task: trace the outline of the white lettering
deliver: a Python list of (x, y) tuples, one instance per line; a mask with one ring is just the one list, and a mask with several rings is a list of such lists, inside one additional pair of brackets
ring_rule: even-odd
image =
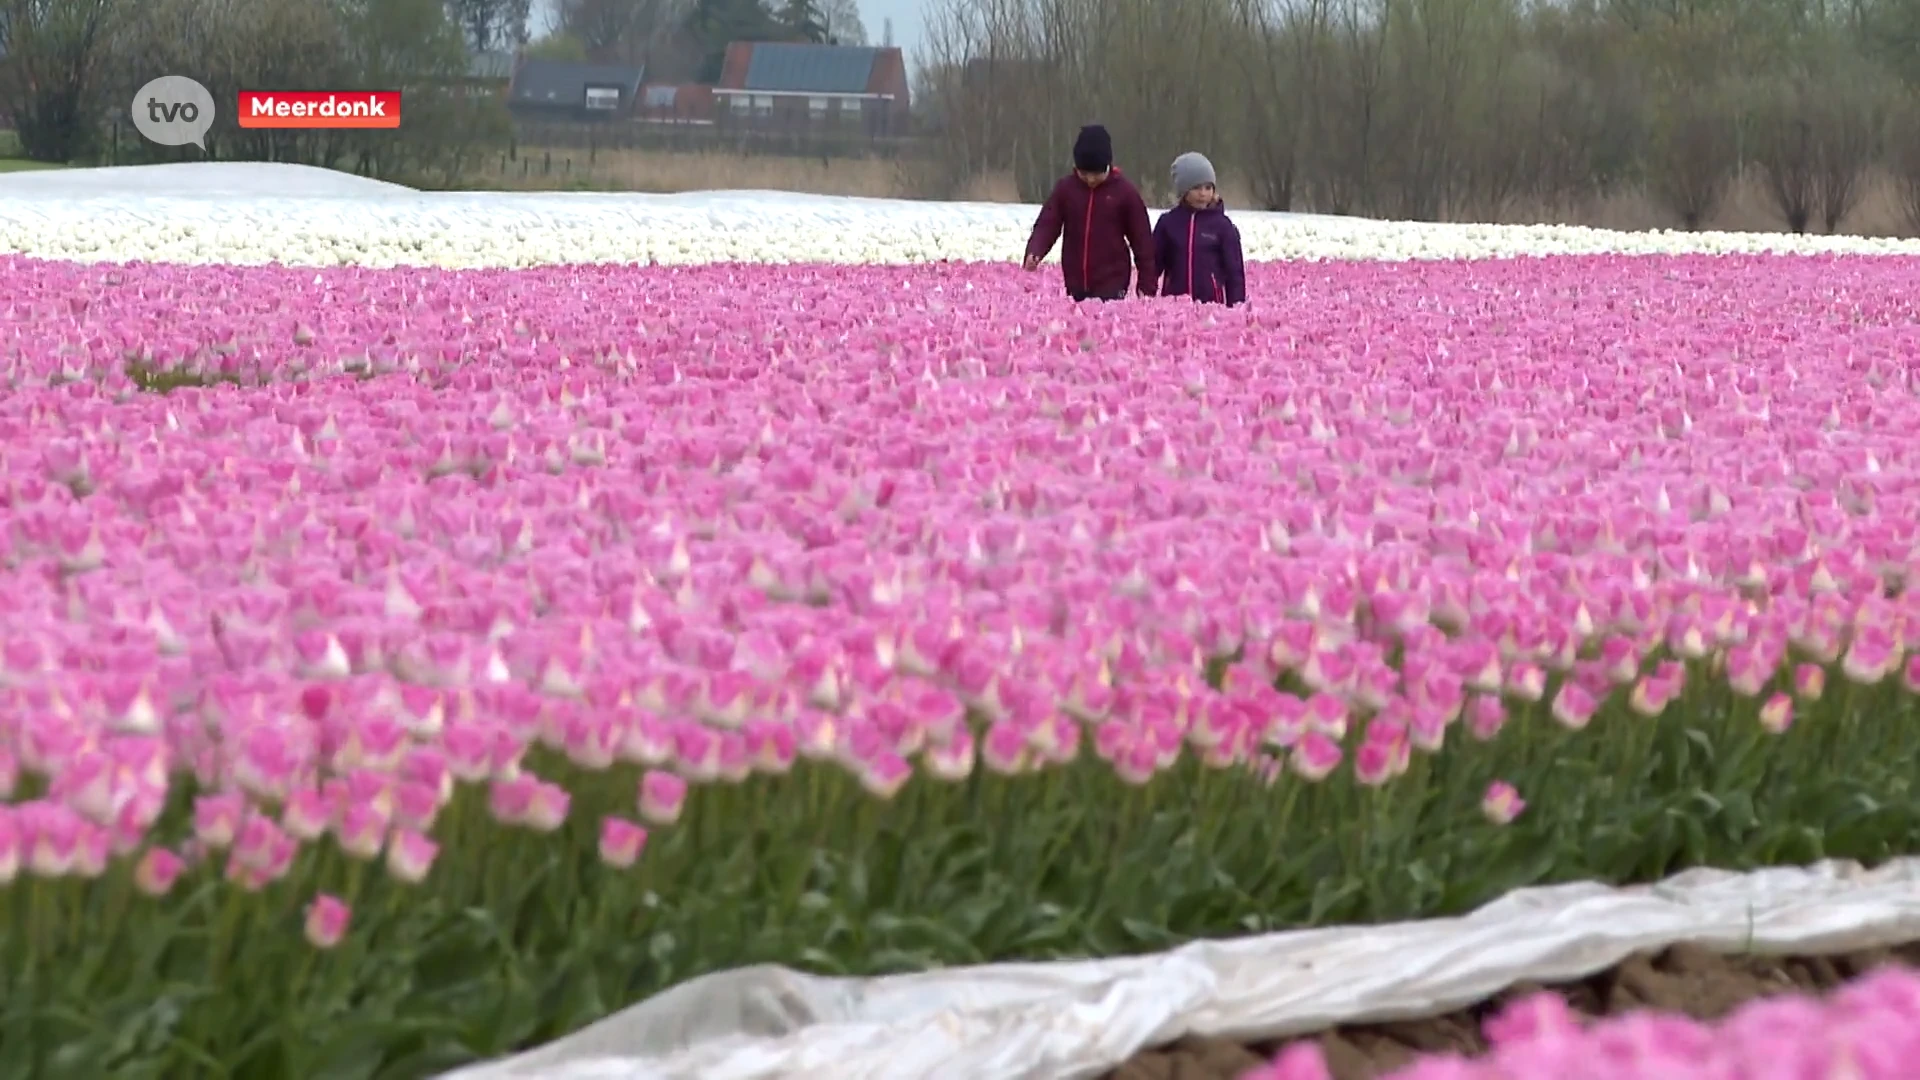
[(373, 94), (344, 96), (336, 94), (328, 94), (318, 100), (289, 100), (268, 95), (250, 95), (247, 102), (247, 114), (253, 117), (362, 119), (386, 118), (390, 116), (385, 99)]

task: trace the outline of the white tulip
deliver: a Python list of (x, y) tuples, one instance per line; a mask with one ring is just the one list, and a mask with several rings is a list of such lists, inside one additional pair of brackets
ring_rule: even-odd
[[(724, 260), (763, 263), (907, 264), (932, 260), (1013, 261), (1021, 256), (1036, 210), (1032, 206), (934, 203), (746, 193), (572, 197), (552, 194), (437, 194), (361, 186), (337, 195), (233, 196), (242, 183), (207, 184), (203, 196), (184, 183), (150, 194), (145, 178), (122, 192), (99, 180), (75, 195), (53, 187), (7, 189), (0, 201), (0, 252), (83, 261), (119, 260), (317, 266), (504, 268), (576, 263), (696, 264)], [(1595, 254), (1920, 254), (1920, 241), (1749, 233), (1616, 232), (1582, 227), (1397, 223), (1234, 210), (1247, 260), (1404, 260)], [(266, 192), (287, 167), (230, 166), (236, 181), (251, 177)], [(316, 191), (311, 176), (295, 187)]]

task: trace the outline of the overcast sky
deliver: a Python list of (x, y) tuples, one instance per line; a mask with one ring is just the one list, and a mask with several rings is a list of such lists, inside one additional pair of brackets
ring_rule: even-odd
[[(928, 5), (928, 0), (859, 0), (862, 22), (872, 43), (878, 45), (881, 41), (884, 21), (889, 18), (893, 20), (894, 43), (905, 51), (910, 69), (915, 63), (923, 41), (923, 12)], [(534, 0), (531, 30), (536, 37), (543, 33), (551, 26), (554, 4), (549, 0)]]

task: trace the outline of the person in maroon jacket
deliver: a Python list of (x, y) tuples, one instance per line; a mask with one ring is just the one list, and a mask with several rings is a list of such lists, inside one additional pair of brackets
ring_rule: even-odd
[(1104, 126), (1092, 125), (1082, 128), (1073, 148), (1074, 171), (1059, 181), (1043, 205), (1030, 238), (1023, 265), (1027, 271), (1034, 271), (1063, 235), (1062, 266), (1066, 289), (1072, 300), (1119, 300), (1126, 296), (1137, 272), (1137, 293), (1152, 297), (1158, 283), (1154, 241), (1145, 203), (1138, 190), (1113, 164), (1112, 141)]

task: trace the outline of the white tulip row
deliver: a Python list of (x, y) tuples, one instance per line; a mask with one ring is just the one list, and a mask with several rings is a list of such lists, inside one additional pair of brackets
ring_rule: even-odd
[[(1030, 206), (855, 199), (754, 192), (677, 195), (423, 193), (361, 181), (329, 192), (306, 176), (301, 184), (275, 183), (280, 174), (254, 166), (199, 166), (197, 172), (168, 174), (172, 183), (155, 183), (150, 169), (94, 170), (61, 174), (64, 185), (0, 186), (0, 252), (85, 261), (506, 268), (559, 264), (693, 264), (717, 262), (875, 264), (1018, 260), (1036, 213)], [(1734, 253), (1920, 254), (1919, 241), (1748, 233), (1618, 232), (1577, 227), (1418, 224), (1235, 211), (1248, 260), (1489, 258), (1527, 255)], [(146, 173), (138, 185), (110, 174)]]

